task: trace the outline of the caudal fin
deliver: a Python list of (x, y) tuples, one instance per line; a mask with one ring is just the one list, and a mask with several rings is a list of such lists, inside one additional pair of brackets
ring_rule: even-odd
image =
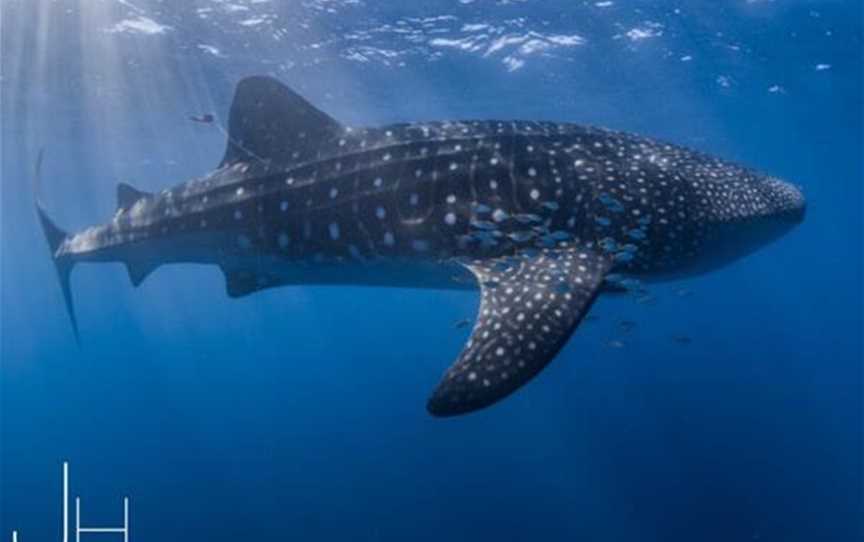
[(57, 226), (48, 216), (39, 198), (39, 190), (41, 171), (41, 166), (43, 158), (43, 150), (40, 150), (37, 160), (35, 170), (34, 185), (36, 210), (56, 268), (68, 315), (70, 319), (76, 341), (80, 346), (80, 336), (70, 288), (70, 275), (74, 262), (67, 256), (58, 255), (58, 249), (68, 236), (66, 232)]

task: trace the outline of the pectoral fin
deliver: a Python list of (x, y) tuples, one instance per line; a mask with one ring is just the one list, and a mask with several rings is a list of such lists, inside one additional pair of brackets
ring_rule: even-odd
[(437, 416), (447, 416), (465, 413), (488, 406), (513, 392), (542, 370), (564, 345), (595, 299), (610, 264), (609, 257), (576, 247), (564, 249), (549, 249), (533, 255), (472, 264), (468, 266), (481, 284), (481, 300), (478, 317), (471, 336), (457, 360), (448, 370), (427, 404), (430, 413)]

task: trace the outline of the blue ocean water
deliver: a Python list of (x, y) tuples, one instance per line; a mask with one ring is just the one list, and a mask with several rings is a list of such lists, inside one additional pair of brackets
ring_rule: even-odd
[[(121, 496), (130, 497), (131, 540), (501, 540), (852, 542), (864, 538), (862, 443), (862, 148), (862, 6), (859, 0), (546, 1), (203, 0), (196, 2), (2, 0), (2, 264), (0, 278), (0, 540), (61, 540), (61, 466), (70, 463), (72, 495), (81, 497), (83, 525), (122, 523)], [(213, 169), (222, 156), (226, 137), (216, 126), (190, 122), (188, 116), (210, 113), (223, 123), (237, 80), (256, 73), (274, 75), (342, 122), (360, 126), (425, 119), (508, 118), (577, 122), (642, 133), (731, 159), (800, 184), (808, 201), (808, 219), (792, 233), (739, 262), (703, 277), (651, 286), (651, 298), (602, 297), (553, 364), (518, 393), (487, 410), (451, 419), (434, 419), (425, 412), (425, 400), (468, 336), (455, 322), (475, 317), (477, 293), (364, 288), (282, 287), (230, 300), (218, 269), (192, 265), (162, 267), (136, 290), (120, 264), (79, 266), (72, 275), (83, 343), (77, 348), (33, 207), (32, 172), (39, 148), (45, 148), (42, 199), (61, 225), (71, 231), (111, 218), (118, 181), (155, 191)], [(115, 534), (84, 534), (82, 540), (120, 538)]]

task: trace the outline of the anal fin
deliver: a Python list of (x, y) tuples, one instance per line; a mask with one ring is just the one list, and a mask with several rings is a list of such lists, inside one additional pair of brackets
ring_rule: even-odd
[(158, 266), (158, 264), (135, 262), (126, 262), (126, 265), (130, 280), (135, 287), (139, 286)]
[(437, 416), (457, 415), (486, 407), (515, 391), (542, 370), (560, 350), (593, 303), (611, 263), (607, 256), (577, 247), (544, 250), (536, 254), (471, 264), (469, 268), (476, 276), (481, 286), (481, 300), (478, 317), (471, 336), (457, 360), (448, 370), (427, 404), (429, 412)]

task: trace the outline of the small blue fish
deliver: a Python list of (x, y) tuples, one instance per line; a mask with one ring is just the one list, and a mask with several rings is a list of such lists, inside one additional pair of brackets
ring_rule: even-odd
[(530, 240), (534, 237), (534, 233), (530, 231), (520, 231), (516, 232), (513, 232), (507, 235), (510, 239), (516, 242), (525, 242)]
[(624, 211), (624, 207), (619, 200), (616, 199), (607, 193), (602, 193), (598, 196), (598, 200), (609, 210), (613, 212), (619, 213)]
[(630, 278), (626, 278), (620, 282), (621, 286), (631, 291), (641, 290), (643, 286), (642, 282), (637, 279)]
[(624, 281), (625, 279), (624, 275), (623, 275), (619, 273), (611, 273), (606, 276), (605, 280), (611, 283), (620, 283)]
[(517, 214), (514, 218), (521, 223), (525, 224), (532, 223), (540, 222), (543, 220), (539, 216), (532, 214)]
[(494, 236), (493, 232), (487, 231), (478, 231), (471, 234), (472, 237), (477, 240), (482, 242), (485, 241), (494, 241)]
[(637, 325), (635, 321), (629, 320), (623, 320), (618, 323), (618, 326), (622, 333), (626, 334), (631, 332), (635, 329)]
[(556, 242), (550, 235), (545, 235), (538, 240), (537, 244), (546, 248), (555, 248)]
[(686, 288), (679, 288), (675, 290), (675, 294), (680, 297), (688, 297), (694, 293), (690, 290)]
[(635, 298), (636, 303), (646, 305), (653, 305), (657, 303), (657, 298), (651, 294), (643, 291), (639, 296)]
[(457, 329), (462, 329), (466, 328), (471, 324), (471, 320), (467, 319), (461, 319), (454, 323), (454, 327)]
[(476, 220), (471, 220), (471, 226), (478, 229), (485, 230), (493, 230), (497, 229), (497, 225), (493, 223), (488, 221)]
[(606, 252), (615, 252), (617, 249), (617, 243), (611, 238), (608, 237), (603, 239), (599, 242), (599, 246)]
[(492, 215), (492, 219), (496, 222), (501, 222), (507, 220), (510, 216), (508, 213), (500, 209), (496, 209)]

